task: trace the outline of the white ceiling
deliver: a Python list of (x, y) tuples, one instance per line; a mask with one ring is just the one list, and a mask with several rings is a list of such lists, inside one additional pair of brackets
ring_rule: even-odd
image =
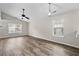
[[(35, 18), (37, 16), (42, 17), (40, 16), (48, 15), (48, 10), (49, 6), (48, 8), (48, 3), (0, 3), (0, 9), (4, 12), (10, 15), (15, 17), (20, 18), (20, 16), (22, 13), (22, 9), (25, 8), (26, 9), (25, 14), (32, 19), (33, 18)], [(56, 3), (52, 5), (56, 6), (57, 10), (57, 13), (56, 11), (55, 15), (60, 14), (71, 11), (71, 10), (75, 10), (79, 9), (79, 3)]]

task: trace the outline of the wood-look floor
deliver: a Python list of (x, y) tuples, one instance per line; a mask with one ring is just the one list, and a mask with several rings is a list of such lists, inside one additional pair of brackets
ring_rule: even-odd
[(39, 39), (27, 36), (24, 36), (22, 37), (8, 38), (4, 39), (0, 39), (0, 56), (78, 56), (79, 54), (79, 49), (71, 48), (73, 47), (64, 46), (60, 44), (55, 44), (57, 43), (50, 42), (43, 40), (39, 40)]

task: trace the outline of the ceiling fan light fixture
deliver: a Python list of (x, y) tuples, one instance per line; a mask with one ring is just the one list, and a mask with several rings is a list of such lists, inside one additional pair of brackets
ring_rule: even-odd
[(51, 12), (50, 13), (49, 11), (48, 16), (51, 16)]

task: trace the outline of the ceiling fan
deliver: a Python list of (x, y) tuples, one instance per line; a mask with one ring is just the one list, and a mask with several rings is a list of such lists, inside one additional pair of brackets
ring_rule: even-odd
[(51, 16), (51, 15), (56, 13), (57, 12), (56, 8), (57, 6), (53, 3), (48, 3), (49, 7), (49, 11), (48, 15)]
[(24, 13), (25, 9), (22, 9), (23, 12), (21, 16), (22, 16), (22, 20), (23, 19), (25, 18), (29, 20), (29, 16), (28, 18)]

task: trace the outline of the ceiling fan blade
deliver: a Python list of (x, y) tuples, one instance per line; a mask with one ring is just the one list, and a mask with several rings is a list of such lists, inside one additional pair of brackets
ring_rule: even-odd
[(30, 18), (28, 17), (24, 17), (28, 19)]

